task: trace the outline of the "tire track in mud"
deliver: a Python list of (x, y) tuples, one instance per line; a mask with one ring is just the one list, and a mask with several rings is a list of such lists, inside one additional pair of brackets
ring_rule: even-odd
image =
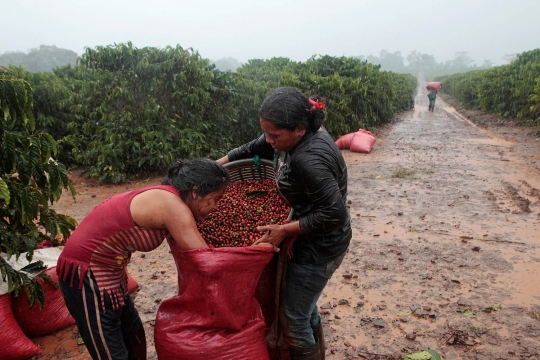
[(343, 263), (329, 283), (319, 302), (326, 326), (327, 354), (328, 359), (364, 358), (369, 359), (402, 359), (404, 354), (430, 348), (438, 350), (446, 359), (518, 359), (540, 357), (538, 339), (540, 332), (540, 291), (537, 278), (540, 272), (540, 171), (514, 152), (514, 144), (476, 126), (438, 98), (433, 112), (428, 112), (426, 91), (420, 78), (415, 111), (400, 115), (396, 122), (382, 130), (371, 154), (360, 154), (343, 151), (349, 170), (349, 197), (354, 239)]

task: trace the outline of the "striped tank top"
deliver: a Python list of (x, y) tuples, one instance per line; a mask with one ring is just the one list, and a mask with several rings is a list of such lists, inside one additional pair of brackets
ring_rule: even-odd
[(102, 308), (105, 312), (104, 295), (104, 290), (109, 294), (114, 310), (125, 305), (124, 300), (128, 293), (126, 267), (135, 251), (147, 252), (156, 249), (170, 233), (166, 230), (141, 228), (137, 226), (131, 217), (130, 204), (133, 197), (145, 191), (153, 189), (160, 189), (179, 195), (178, 191), (173, 186), (159, 185), (135, 190), (115, 195), (96, 206), (81, 222), (69, 238), (58, 260), (56, 271), (60, 279), (66, 281), (71, 270), (70, 286), (73, 286), (75, 273), (79, 272), (79, 282), (78, 287), (82, 289), (84, 279), (89, 269), (94, 276), (100, 292)]

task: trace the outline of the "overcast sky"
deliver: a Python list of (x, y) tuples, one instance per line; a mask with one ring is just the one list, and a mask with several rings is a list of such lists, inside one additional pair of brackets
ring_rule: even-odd
[(195, 49), (202, 57), (214, 60), (231, 56), (242, 62), (257, 58), (287, 57), (297, 61), (305, 61), (313, 55), (347, 56), (378, 55), (382, 49), (390, 52), (401, 51), (405, 58), (413, 50), (433, 55), (440, 62), (453, 59), (456, 51), (467, 51), (477, 65), (488, 59), (502, 65), (504, 55), (540, 48), (540, 0), (335, 0), (331, 1), (309, 0), (129, 0), (0, 0), (0, 54), (9, 51), (27, 51), (40, 45), (53, 45), (72, 50), (81, 55), (86, 47), (91, 48), (130, 41), (138, 48), (149, 46), (161, 48), (169, 45)]

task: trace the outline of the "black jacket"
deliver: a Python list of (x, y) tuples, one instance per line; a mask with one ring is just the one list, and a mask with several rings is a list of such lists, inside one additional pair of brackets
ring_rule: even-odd
[(308, 263), (317, 264), (326, 262), (342, 254), (347, 250), (352, 234), (350, 223), (350, 218), (347, 206), (347, 167), (340, 151), (331, 137), (326, 130), (322, 129), (314, 133), (305, 135), (295, 148), (288, 152), (276, 152), (265, 140), (265, 134), (250, 142), (230, 151), (228, 155), (230, 161), (251, 158), (257, 155), (261, 158), (269, 159), (274, 161), (274, 168), (278, 171), (277, 187), (280, 192), (294, 210), (294, 219), (300, 221), (300, 227), (304, 233), (295, 242), (293, 248), (293, 261), (299, 263)]

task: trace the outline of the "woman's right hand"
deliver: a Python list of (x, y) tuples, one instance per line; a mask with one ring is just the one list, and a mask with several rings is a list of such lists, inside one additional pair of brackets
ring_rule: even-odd
[(228, 155), (225, 155), (225, 156), (215, 161), (217, 162), (217, 163), (221, 165), (224, 165), (230, 162), (229, 161)]

